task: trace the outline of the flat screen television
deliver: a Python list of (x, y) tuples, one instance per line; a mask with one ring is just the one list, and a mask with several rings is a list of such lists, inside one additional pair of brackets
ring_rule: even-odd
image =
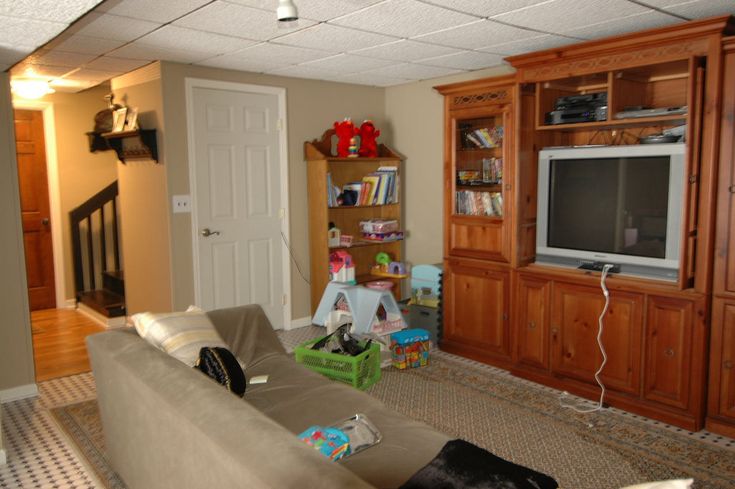
[(614, 146), (549, 148), (539, 152), (536, 262), (573, 268), (594, 263), (619, 265), (621, 273), (676, 282), (679, 273), (683, 204), (685, 144), (681, 143)]

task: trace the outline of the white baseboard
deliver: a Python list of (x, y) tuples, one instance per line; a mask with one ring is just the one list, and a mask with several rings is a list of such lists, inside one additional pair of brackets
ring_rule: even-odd
[(103, 315), (91, 308), (81, 303), (80, 302), (77, 306), (78, 311), (104, 327), (109, 329), (118, 328), (125, 326), (127, 321), (126, 317), (122, 316), (113, 318), (109, 318)]
[(0, 449), (0, 466), (6, 465), (7, 464), (7, 460), (6, 453), (4, 449)]
[(312, 316), (307, 316), (301, 318), (293, 319), (290, 324), (283, 328), (288, 331), (302, 327), (308, 326), (312, 324)]
[(75, 299), (67, 299), (61, 306), (61, 308), (66, 309), (76, 309), (77, 305), (77, 303)]
[(0, 403), (5, 403), (23, 399), (38, 396), (38, 390), (37, 385), (34, 383), (1, 390), (0, 391)]

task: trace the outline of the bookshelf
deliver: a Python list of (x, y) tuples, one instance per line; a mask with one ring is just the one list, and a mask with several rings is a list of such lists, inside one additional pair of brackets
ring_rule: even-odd
[[(377, 280), (390, 280), (395, 282), (392, 292), (400, 299), (400, 279), (374, 275), (371, 270), (377, 253), (386, 252), (394, 261), (403, 261), (403, 241), (399, 240), (382, 242), (363, 239), (358, 223), (370, 219), (396, 219), (403, 230), (401, 191), (402, 158), (382, 143), (378, 148), (379, 156), (375, 158), (341, 158), (332, 156), (332, 138), (334, 131), (330, 129), (319, 139), (304, 143), (304, 148), (307, 167), (307, 184), (309, 215), (310, 266), (311, 290), (311, 307), (313, 315), (329, 280), (329, 255), (335, 251), (345, 249), (352, 257), (356, 268), (355, 273), (357, 284)], [(347, 183), (363, 182), (364, 177), (373, 174), (386, 167), (396, 167), (395, 177), (392, 184), (393, 192), (386, 189), (385, 193), (393, 197), (373, 198), (374, 203), (358, 205), (336, 205), (334, 193), (330, 193), (329, 184), (343, 189)], [(353, 236), (351, 246), (329, 246), (328, 233), (330, 222), (335, 224), (342, 234)]]

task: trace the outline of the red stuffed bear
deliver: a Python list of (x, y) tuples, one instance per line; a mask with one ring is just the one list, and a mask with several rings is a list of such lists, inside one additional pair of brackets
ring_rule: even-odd
[(350, 141), (354, 136), (359, 134), (360, 131), (354, 125), (351, 119), (347, 118), (342, 121), (334, 123), (335, 132), (338, 137), (337, 152), (337, 156), (344, 158), (349, 156)]
[(361, 125), (359, 130), (360, 138), (360, 148), (358, 153), (360, 157), (377, 157), (378, 155), (376, 138), (380, 135), (380, 130), (376, 130), (374, 125), (371, 120), (366, 120)]

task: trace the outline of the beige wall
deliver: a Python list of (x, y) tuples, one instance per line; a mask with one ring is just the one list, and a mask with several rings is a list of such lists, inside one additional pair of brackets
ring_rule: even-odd
[[(383, 132), (382, 141), (390, 140), (390, 127), (385, 116), (384, 89), (320, 81), (263, 75), (165, 62), (162, 66), (162, 75), (164, 100), (166, 161), (169, 196), (189, 193), (186, 113), (184, 78), (189, 77), (287, 88), (288, 148), (290, 212), (290, 235), (293, 251), (302, 269), (307, 273), (309, 269), (308, 228), (306, 181), (306, 166), (304, 162), (303, 143), (318, 137), (336, 121), (348, 116), (357, 122), (370, 117)], [(189, 214), (171, 215), (172, 233), (172, 259), (174, 279), (174, 307), (180, 310), (194, 301), (191, 238), (191, 222)], [(309, 288), (292, 264), (291, 282), (292, 316), (295, 320), (310, 315)]]
[(393, 147), (406, 157), (405, 161), (403, 202), (405, 227), (410, 232), (406, 242), (406, 259), (413, 264), (426, 264), (442, 262), (443, 250), (443, 97), (432, 88), (439, 85), (512, 73), (511, 67), (502, 66), (496, 68), (385, 88), (385, 114), (391, 128), (392, 135), (390, 141)]
[[(113, 151), (90, 152), (86, 133), (94, 128), (94, 117), (97, 112), (106, 108), (107, 104), (103, 97), (110, 91), (109, 86), (105, 85), (78, 93), (57, 93), (44, 97), (43, 101), (53, 103), (57, 161), (59, 202), (62, 221), (60, 225), (62, 237), (64, 277), (64, 299), (73, 299), (75, 295), (69, 216), (69, 212), (117, 178), (116, 159)], [(13, 102), (15, 106), (24, 103), (14, 98)]]
[[(171, 250), (166, 167), (169, 161), (161, 144), (165, 135), (160, 78), (125, 86), (116, 79), (112, 85), (115, 101), (139, 109), (138, 121), (141, 127), (157, 129), (160, 159), (158, 164), (151, 160), (128, 160), (125, 164), (117, 162), (121, 222), (122, 247), (125, 277), (126, 305), (128, 314), (144, 311), (170, 311), (173, 307), (172, 295)], [(124, 82), (130, 80), (130, 76), (121, 78)]]
[(23, 249), (15, 151), (12, 110), (7, 73), (0, 73), (0, 230), (0, 271), (0, 339), (0, 391), (11, 388), (34, 383), (34, 369)]

